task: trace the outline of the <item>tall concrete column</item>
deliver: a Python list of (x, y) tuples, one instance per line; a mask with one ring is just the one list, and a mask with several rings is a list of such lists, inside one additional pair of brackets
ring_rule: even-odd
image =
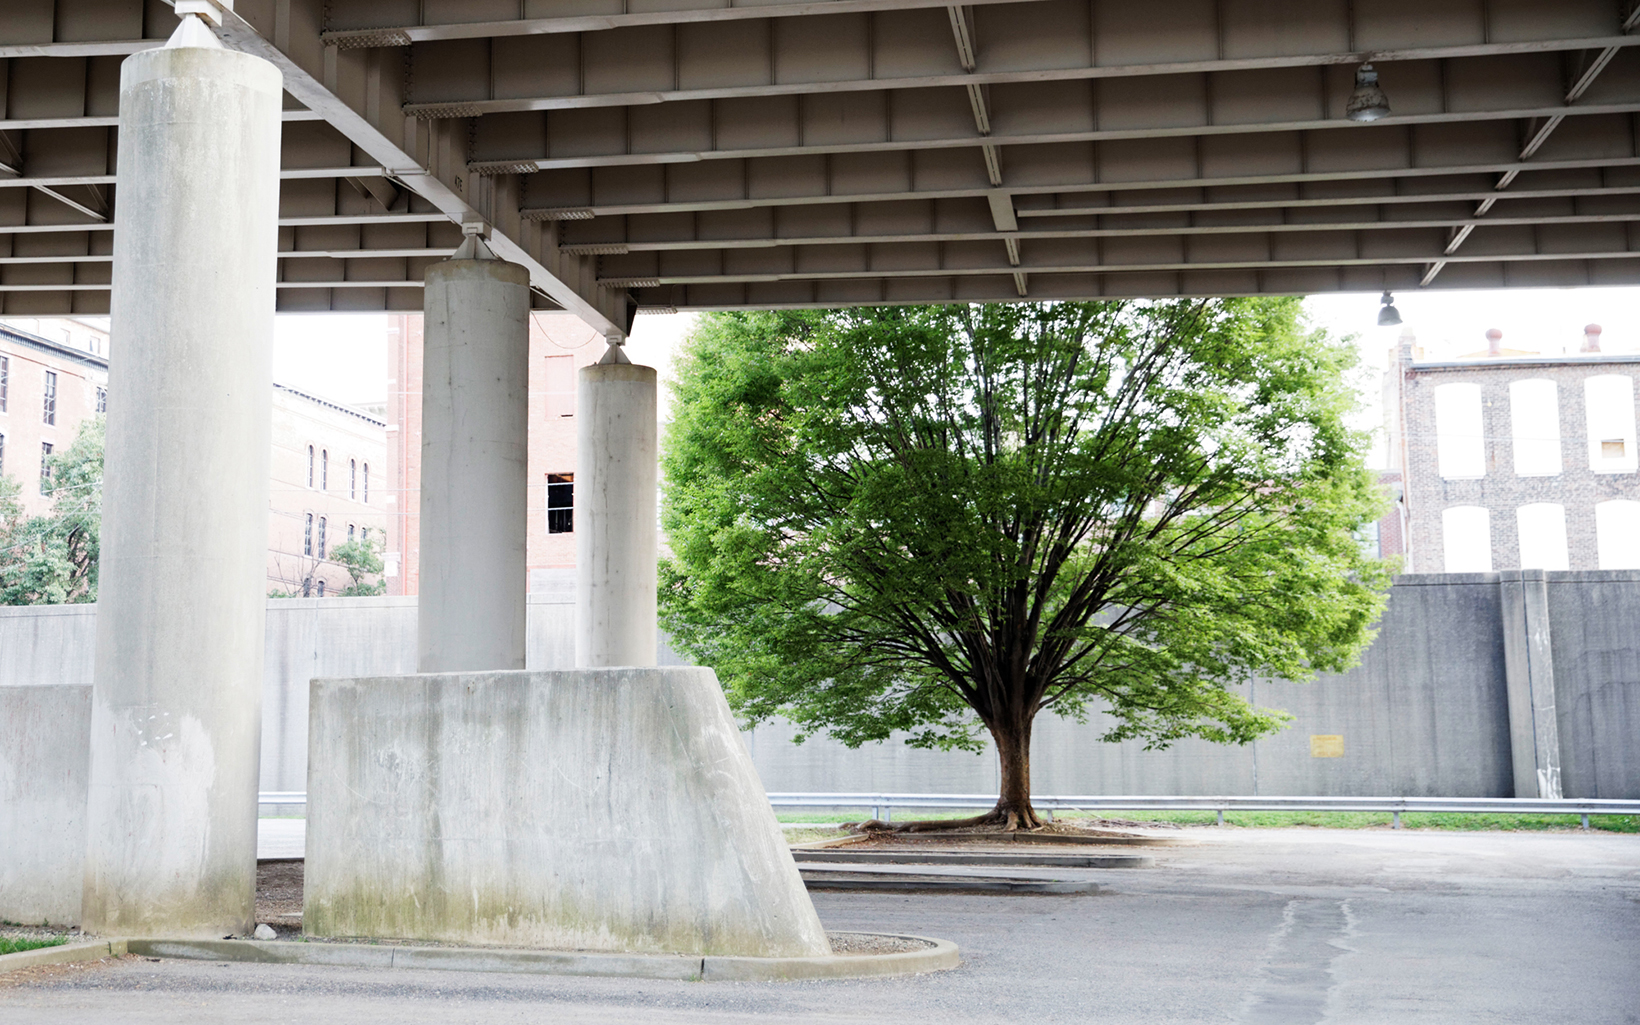
[(121, 73), (117, 232), (114, 245), (111, 353), (82, 921), (85, 930), (106, 934), (213, 936), (248, 933), (253, 927), (271, 414), (271, 350), (275, 293), (281, 128), (281, 74), (265, 60), (223, 48), (203, 22), (188, 16), (166, 47), (128, 57)]
[(453, 258), (427, 269), (425, 295), (418, 627), (418, 670), (422, 673), (525, 669), (528, 386), (530, 290), (527, 268), (498, 259), (476, 234), (470, 234)]
[(582, 667), (655, 666), (657, 659), (657, 422), (656, 373), (653, 368), (631, 364), (619, 346), (611, 346), (601, 363), (580, 370), (577, 402), (578, 462), (574, 493), (574, 525), (577, 538), (577, 602), (576, 661)]

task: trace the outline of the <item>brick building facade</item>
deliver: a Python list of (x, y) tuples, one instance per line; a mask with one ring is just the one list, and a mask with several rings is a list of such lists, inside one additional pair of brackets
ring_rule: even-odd
[(370, 413), (275, 383), (273, 393), (269, 512), (268, 586), (271, 593), (318, 597), (340, 593), (351, 581), (350, 573), (332, 558), (337, 546), (354, 539), (384, 538), (389, 506), (386, 502), (386, 435), (384, 422)]
[[(350, 581), (349, 573), (327, 556), (349, 537), (382, 530), (386, 517), (386, 482), (385, 423), (368, 412), (275, 384), (272, 399), (272, 443), (269, 504), (268, 590), (276, 593), (337, 594)], [(0, 474), (19, 481), (26, 515), (47, 514), (52, 507), (49, 480), (41, 481), (46, 454), (65, 452), (85, 420), (106, 411), (109, 335), (98, 325), (68, 318), (42, 318), (0, 323)]]
[(74, 321), (63, 321), (64, 326), (29, 322), (34, 331), (11, 325), (0, 325), (0, 475), (11, 477), (21, 484), (20, 500), (26, 515), (48, 514), (54, 501), (46, 471), (47, 456), (64, 452), (74, 440), (82, 422), (105, 409), (107, 380), (106, 336)]
[(1636, 377), (1640, 375), (1640, 355), (1601, 354), (1598, 347), (1599, 327), (1591, 324), (1582, 353), (1552, 356), (1501, 348), (1501, 332), (1489, 332), (1489, 351), (1453, 360), (1424, 361), (1410, 336), (1404, 336), (1387, 373), (1385, 394), (1390, 458), (1402, 489), (1396, 512), (1406, 531), (1405, 570), (1413, 572), (1471, 572), (1532, 568), (1580, 570), (1640, 568), (1640, 475), (1636, 471)]

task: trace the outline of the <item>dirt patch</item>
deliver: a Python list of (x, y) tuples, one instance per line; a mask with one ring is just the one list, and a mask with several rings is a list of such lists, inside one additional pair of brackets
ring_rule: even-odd
[(45, 986), (81, 975), (111, 967), (118, 964), (145, 961), (157, 961), (157, 958), (144, 958), (128, 954), (117, 957), (106, 957), (96, 960), (31, 966), (0, 973), (0, 989), (27, 986)]
[(6, 923), (0, 926), (0, 937), (15, 939), (48, 940), (63, 937), (67, 943), (79, 942), (87, 938), (77, 927), (67, 927), (47, 925), (32, 926), (15, 923)]
[(929, 949), (935, 945), (929, 942), (908, 937), (861, 933), (831, 932), (827, 934), (834, 954), (841, 956), (861, 956), (905, 953)]
[(1131, 829), (1135, 828), (1179, 830), (1185, 828), (1183, 824), (1177, 822), (1163, 821), (1145, 821), (1099, 818), (1100, 819), (1081, 820), (1089, 827), (1099, 829)]
[(304, 865), (303, 859), (271, 859), (258, 861), (255, 917), (258, 924), (267, 924), (279, 932), (300, 931), (302, 923)]

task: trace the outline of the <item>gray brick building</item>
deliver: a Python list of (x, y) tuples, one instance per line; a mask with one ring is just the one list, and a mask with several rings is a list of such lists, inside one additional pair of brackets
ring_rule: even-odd
[(1489, 331), (1489, 351), (1453, 360), (1424, 362), (1409, 335), (1403, 337), (1385, 379), (1385, 405), (1391, 466), (1400, 483), (1396, 514), (1405, 537), (1405, 570), (1416, 572), (1474, 572), (1532, 568), (1580, 570), (1640, 568), (1640, 475), (1636, 471), (1636, 377), (1640, 375), (1640, 355), (1601, 354), (1598, 325), (1590, 325), (1581, 354), (1546, 355), (1502, 349), (1500, 331)]

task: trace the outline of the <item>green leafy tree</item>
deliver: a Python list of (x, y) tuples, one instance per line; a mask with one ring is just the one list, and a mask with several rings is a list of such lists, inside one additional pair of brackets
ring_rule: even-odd
[(349, 574), (350, 584), (339, 593), (343, 597), (380, 595), (385, 593), (385, 582), (380, 578), (383, 571), (382, 542), (376, 538), (351, 540), (336, 546), (330, 554), (330, 560), (342, 566)]
[(1287, 716), (1249, 704), (1238, 688), (1259, 673), (1297, 680), (1350, 666), (1369, 639), (1388, 581), (1388, 566), (1364, 555), (1352, 532), (1379, 514), (1381, 499), (1363, 458), (1367, 438), (1350, 428), (1352, 348), (1304, 326), (1297, 299), (1223, 299), (1203, 301), (1062, 303), (724, 314), (704, 317), (684, 351), (663, 461), (669, 558), (662, 565), (663, 620), (690, 655), (718, 669), (732, 703), (749, 723), (785, 716), (806, 736), (821, 730), (852, 746), (901, 734), (913, 745), (980, 750), (988, 733), (1001, 763), (996, 808), (970, 822), (1033, 829), (1029, 757), (1033, 720), (1045, 710), (1080, 721), (1100, 707), (1114, 719), (1103, 740), (1142, 739), (1153, 749), (1187, 737), (1241, 744), (1280, 728)]
[(12, 478), (0, 478), (0, 604), (11, 605), (95, 602), (97, 595), (103, 461), (104, 421), (101, 416), (84, 422), (68, 450), (49, 457), (49, 486), (53, 499), (50, 515), (26, 517), (19, 499), (20, 485)]

